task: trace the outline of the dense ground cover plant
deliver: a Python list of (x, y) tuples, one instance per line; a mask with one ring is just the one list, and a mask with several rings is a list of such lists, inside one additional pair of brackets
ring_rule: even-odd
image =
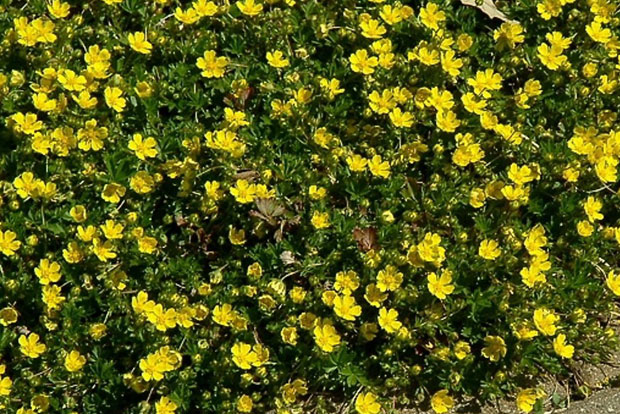
[(0, 401), (4, 412), (102, 413), (331, 412), (330, 403), (344, 403), (343, 410), (373, 414), (416, 403), (447, 413), (460, 399), (511, 396), (522, 411), (540, 410), (545, 396), (536, 384), (542, 374), (570, 375), (574, 361), (601, 362), (617, 345), (611, 323), (620, 291), (617, 165), (620, 155), (618, 75), (620, 70), (617, 6), (613, 0), (522, 0), (496, 4), (507, 18), (495, 18), (457, 1), (319, 0), (214, 1), (140, 0), (2, 0), (0, 8), (0, 290)]

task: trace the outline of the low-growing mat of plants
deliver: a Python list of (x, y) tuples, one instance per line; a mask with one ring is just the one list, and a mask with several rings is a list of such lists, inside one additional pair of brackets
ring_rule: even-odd
[(607, 363), (619, 345), (616, 323), (620, 291), (620, 197), (618, 179), (620, 152), (620, 6), (615, 0), (232, 0), (0, 0), (0, 412), (12, 414), (57, 414), (327, 413), (390, 414), (413, 407), (447, 414), (468, 400), (483, 404), (509, 399), (519, 411), (541, 413), (553, 398), (540, 384), (549, 377), (572, 384), (577, 365)]

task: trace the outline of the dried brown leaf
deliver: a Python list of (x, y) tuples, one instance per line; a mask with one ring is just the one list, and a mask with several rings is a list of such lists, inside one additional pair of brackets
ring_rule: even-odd
[(510, 19), (501, 11), (497, 8), (493, 0), (485, 0), (481, 1), (473, 0), (461, 0), (461, 3), (465, 5), (474, 7), (480, 10), (488, 16), (492, 18), (496, 18), (506, 22), (516, 22)]
[(358, 244), (359, 249), (365, 252), (372, 250), (377, 250), (379, 246), (377, 240), (377, 230), (371, 226), (367, 228), (355, 228), (353, 231), (353, 237)]

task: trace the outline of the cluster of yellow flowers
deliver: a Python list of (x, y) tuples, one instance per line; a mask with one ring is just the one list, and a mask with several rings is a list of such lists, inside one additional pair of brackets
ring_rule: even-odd
[(141, 290), (137, 295), (132, 298), (131, 306), (136, 314), (144, 316), (148, 321), (154, 325), (157, 330), (164, 332), (177, 326), (187, 328), (191, 328), (194, 324), (195, 320), (199, 321), (204, 319), (208, 314), (209, 310), (203, 305), (199, 305), (195, 307), (189, 306), (185, 306), (178, 310), (171, 308), (166, 309), (160, 304), (148, 299), (148, 294)]
[(164, 378), (164, 374), (179, 368), (182, 362), (182, 358), (180, 354), (166, 346), (164, 346), (140, 360), (139, 365), (142, 372), (142, 378), (146, 381), (160, 381)]
[(568, 360), (598, 361), (619, 341), (606, 323), (620, 296), (620, 219), (613, 208), (619, 200), (620, 8), (613, 0), (538, 0), (534, 2), (485, 2), (484, 7), (457, 2), (389, 0), (323, 2), (316, 0), (121, 0), (8, 2), (0, 4), (0, 233), (0, 410), (22, 414), (59, 410), (73, 414), (112, 412), (171, 414), (195, 412), (332, 412), (337, 403), (363, 414), (386, 412), (395, 395), (404, 408), (426, 399), (436, 414), (451, 412), (465, 394), (484, 400), (511, 393), (523, 413), (541, 409), (545, 395), (536, 380), (540, 372), (569, 376)]

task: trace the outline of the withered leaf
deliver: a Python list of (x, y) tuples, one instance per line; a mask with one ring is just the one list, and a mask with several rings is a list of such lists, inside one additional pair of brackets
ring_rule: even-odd
[(251, 210), (250, 213), (251, 216), (259, 218), (265, 221), (272, 226), (276, 226), (278, 222), (277, 218), (282, 216), (287, 212), (286, 208), (276, 201), (272, 199), (260, 198), (255, 201), (258, 210)]
[(175, 221), (178, 227), (186, 227), (190, 225), (190, 224), (185, 218), (180, 215), (176, 215), (175, 217)]
[(300, 224), (301, 220), (300, 216), (296, 216), (290, 219), (285, 219), (280, 222), (280, 227), (275, 231), (274, 237), (277, 242), (281, 242), (284, 238), (285, 233), (291, 231), (293, 227), (294, 227)]
[(288, 251), (283, 251), (280, 256), (281, 259), (284, 264), (287, 265), (295, 264), (297, 261), (294, 256), (293, 252), (286, 250)]
[(249, 86), (235, 94), (228, 94), (224, 99), (224, 103), (229, 106), (234, 106), (238, 110), (245, 110), (247, 103), (250, 99), (255, 93), (255, 88)]
[(493, 0), (461, 0), (461, 3), (468, 6), (476, 7), (488, 16), (492, 18), (497, 18), (503, 21), (507, 22), (511, 22), (515, 23), (515, 21), (510, 19), (501, 11), (497, 8)]
[(256, 171), (252, 170), (249, 170), (245, 171), (240, 171), (235, 174), (234, 178), (237, 179), (244, 179), (250, 181), (255, 179), (259, 177), (261, 175)]
[(286, 213), (286, 209), (279, 203), (276, 200), (263, 198), (256, 199), (256, 205), (259, 211), (263, 214), (270, 217), (278, 217)]
[(369, 227), (367, 228), (355, 228), (353, 231), (353, 238), (358, 244), (359, 249), (365, 252), (372, 250), (377, 250), (379, 246), (377, 240), (377, 232), (376, 228)]

